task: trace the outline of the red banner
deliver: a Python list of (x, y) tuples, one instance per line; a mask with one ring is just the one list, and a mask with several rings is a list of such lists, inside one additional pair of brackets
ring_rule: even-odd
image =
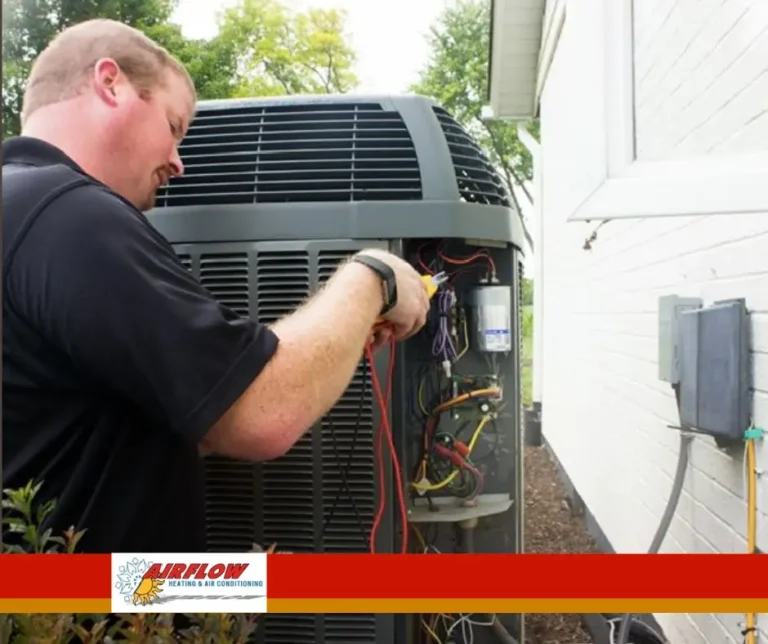
[[(468, 613), (482, 612), (768, 612), (768, 558), (746, 554), (658, 555), (495, 555), (485, 554), (463, 555), (267, 554), (266, 595), (268, 612)], [(113, 563), (111, 555), (1, 555), (0, 560), (0, 612), (112, 612)], [(732, 579), (734, 569), (746, 572), (736, 583), (723, 584), (722, 579)]]

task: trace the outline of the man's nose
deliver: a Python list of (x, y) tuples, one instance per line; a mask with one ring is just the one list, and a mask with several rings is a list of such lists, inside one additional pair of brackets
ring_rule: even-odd
[(174, 147), (172, 155), (170, 161), (170, 168), (173, 176), (180, 176), (183, 174), (184, 168), (183, 164), (181, 160), (176, 147)]

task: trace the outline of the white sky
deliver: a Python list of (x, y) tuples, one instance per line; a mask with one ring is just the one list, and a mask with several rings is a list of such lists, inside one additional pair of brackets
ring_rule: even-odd
[[(348, 41), (358, 56), (355, 72), (360, 80), (359, 93), (397, 93), (406, 91), (409, 85), (417, 80), (419, 71), (427, 64), (429, 54), (426, 41), (429, 28), (439, 17), (444, 8), (452, 4), (452, 0), (386, 0), (386, 15), (380, 4), (365, 0), (281, 0), (282, 4), (296, 11), (304, 11), (308, 8), (334, 8), (347, 10), (346, 26)], [(173, 19), (182, 26), (185, 37), (200, 38), (212, 37), (216, 32), (216, 18), (219, 11), (235, 4), (236, 0), (181, 0)]]

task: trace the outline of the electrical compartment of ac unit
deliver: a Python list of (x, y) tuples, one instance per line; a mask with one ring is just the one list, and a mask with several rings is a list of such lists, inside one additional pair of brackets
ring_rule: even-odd
[(420, 271), (445, 272), (450, 278), (433, 299), (428, 324), (405, 347), (409, 369), (409, 389), (414, 400), (406, 417), (407, 463), (404, 474), (410, 502), (409, 520), (415, 527), (442, 524), (449, 543), (457, 526), (480, 519), (486, 525), (501, 521), (515, 501), (514, 491), (520, 487), (519, 449), (521, 313), (520, 290), (523, 269), (509, 251), (464, 241), (439, 239), (430, 241), (417, 240), (411, 245), (409, 259)]

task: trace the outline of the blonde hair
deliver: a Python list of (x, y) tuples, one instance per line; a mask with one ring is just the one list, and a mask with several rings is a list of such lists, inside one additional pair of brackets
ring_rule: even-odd
[(135, 87), (146, 98), (152, 90), (165, 85), (165, 72), (170, 69), (186, 80), (194, 102), (196, 98), (194, 83), (183, 65), (164, 48), (138, 30), (120, 22), (107, 19), (93, 19), (72, 26), (59, 33), (40, 54), (33, 65), (25, 90), (21, 118), (22, 125), (33, 112), (42, 107), (75, 97), (80, 93), (97, 61), (103, 58), (112, 58)]

